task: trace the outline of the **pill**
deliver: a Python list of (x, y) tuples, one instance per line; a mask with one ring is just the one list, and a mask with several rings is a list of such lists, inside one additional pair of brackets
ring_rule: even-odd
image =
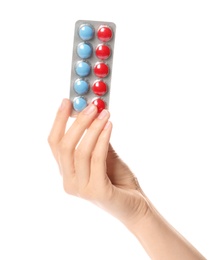
[(83, 42), (79, 44), (77, 48), (77, 53), (79, 57), (83, 59), (87, 59), (91, 57), (93, 50), (92, 51), (92, 46), (88, 43)]
[(96, 48), (95, 53), (98, 58), (102, 60), (108, 59), (111, 53), (110, 47), (107, 45), (103, 44), (99, 44)]
[(80, 95), (86, 94), (88, 92), (89, 88), (89, 83), (85, 80), (81, 79), (77, 79), (74, 84), (74, 86), (73, 86), (76, 93)]
[(77, 63), (75, 67), (76, 74), (81, 77), (85, 77), (89, 75), (91, 70), (90, 64), (88, 62), (84, 61), (81, 61), (77, 62)]
[(92, 91), (97, 95), (99, 96), (103, 96), (108, 90), (107, 85), (104, 81), (100, 80), (96, 80), (98, 81), (95, 81), (92, 87)]
[(101, 25), (103, 26), (100, 26), (97, 32), (97, 36), (101, 41), (106, 42), (110, 41), (112, 37), (113, 33), (112, 34), (112, 30), (109, 26), (105, 25)]
[(94, 34), (94, 30), (92, 26), (87, 24), (82, 24), (79, 29), (79, 35), (82, 40), (89, 40), (93, 38)]
[(73, 102), (73, 106), (74, 110), (75, 110), (79, 112), (83, 110), (87, 105), (87, 102), (85, 98), (80, 96), (75, 98), (74, 98)]
[(103, 100), (100, 98), (96, 98), (92, 100), (92, 103), (97, 107), (99, 114), (104, 108), (105, 110), (106, 105), (104, 101), (105, 100)]
[(97, 77), (101, 78), (105, 78), (109, 73), (109, 68), (107, 64), (103, 62), (97, 62), (94, 67), (94, 72)]

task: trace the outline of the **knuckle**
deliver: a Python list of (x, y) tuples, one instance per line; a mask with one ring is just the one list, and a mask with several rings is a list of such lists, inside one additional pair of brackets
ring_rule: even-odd
[(69, 195), (75, 195), (75, 193), (73, 187), (70, 183), (71, 182), (64, 181), (63, 184), (63, 188), (65, 192)]
[(67, 180), (65, 181), (63, 181), (63, 188), (66, 194), (76, 196), (83, 199), (87, 200), (91, 200), (92, 199), (92, 195), (90, 191), (85, 187), (80, 187), (77, 185), (73, 185), (73, 183)]
[(76, 149), (75, 154), (75, 159), (78, 160), (82, 160), (86, 158), (87, 154), (86, 149), (82, 148), (84, 147), (78, 147), (80, 148)]
[(84, 190), (80, 190), (78, 193), (78, 197), (82, 198), (86, 200), (91, 200), (92, 199), (90, 195), (89, 196), (89, 192)]
[(51, 146), (53, 146), (55, 143), (54, 139), (50, 134), (47, 139), (48, 144)]
[(97, 199), (97, 192), (94, 186), (93, 190), (88, 184), (88, 187), (86, 187), (79, 189), (78, 196), (86, 200), (91, 201), (97, 201), (98, 197)]
[(71, 149), (69, 143), (65, 141), (61, 141), (58, 146), (58, 150), (63, 153), (67, 151), (71, 151), (69, 150)]
[(96, 165), (102, 162), (104, 160), (102, 159), (103, 157), (97, 153), (93, 152), (95, 153), (92, 154), (91, 161), (94, 165)]

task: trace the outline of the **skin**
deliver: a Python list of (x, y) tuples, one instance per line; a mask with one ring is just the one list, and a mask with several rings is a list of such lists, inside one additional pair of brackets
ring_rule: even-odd
[(112, 123), (109, 121), (110, 115), (109, 111), (105, 110), (98, 114), (97, 109), (93, 104), (86, 107), (75, 119), (72, 125), (67, 130), (67, 123), (72, 111), (72, 105), (69, 99), (64, 99), (60, 107), (57, 112), (52, 128), (48, 137), (48, 142), (54, 157), (58, 165), (60, 173), (62, 177), (64, 189), (66, 193), (88, 200), (109, 213), (123, 223), (135, 236), (139, 241), (151, 259), (156, 260), (200, 260), (207, 259), (177, 231), (171, 226), (157, 210), (144, 193), (141, 188), (137, 179), (130, 169), (121, 159), (114, 150), (110, 143), (110, 139), (112, 130)]

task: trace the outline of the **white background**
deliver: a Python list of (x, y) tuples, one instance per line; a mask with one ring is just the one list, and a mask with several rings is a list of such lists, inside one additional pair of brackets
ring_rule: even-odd
[(113, 123), (112, 143), (115, 149), (136, 174), (145, 192), (165, 218), (210, 260), (222, 260), (221, 242), (222, 226), (222, 190), (221, 186), (222, 164), (222, 30), (222, 12), (221, 1), (212, 0), (162, 1), (110, 1), (55, 1), (23, 1), (4, 1), (0, 2), (0, 164), (0, 260), (19, 259), (27, 260), (44, 259), (78, 260), (95, 259), (100, 260), (123, 259), (142, 260), (149, 259), (136, 239), (113, 217), (83, 200), (65, 194), (57, 167), (47, 143), (47, 138), (56, 112), (61, 100), (69, 95), (69, 90), (74, 24), (77, 19), (112, 21), (117, 25), (110, 104), (111, 119)]

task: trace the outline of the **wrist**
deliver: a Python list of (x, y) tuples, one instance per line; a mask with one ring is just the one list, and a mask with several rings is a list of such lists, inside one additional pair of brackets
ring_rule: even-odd
[(198, 252), (196, 248), (189, 243), (176, 229), (171, 226), (155, 208), (150, 202), (149, 205), (149, 211), (142, 217), (136, 222), (127, 227), (134, 235), (136, 237), (147, 253), (152, 259), (179, 260), (177, 259), (184, 260), (188, 259), (197, 260), (205, 260), (205, 258)]
[(126, 220), (128, 221), (124, 221), (124, 224), (130, 232), (134, 234), (137, 238), (141, 232), (144, 228), (144, 226), (148, 226), (151, 225), (151, 224), (153, 220), (152, 220), (155, 216), (155, 211), (154, 207), (151, 203), (147, 198), (145, 198), (145, 202), (143, 207), (135, 214), (131, 217)]

